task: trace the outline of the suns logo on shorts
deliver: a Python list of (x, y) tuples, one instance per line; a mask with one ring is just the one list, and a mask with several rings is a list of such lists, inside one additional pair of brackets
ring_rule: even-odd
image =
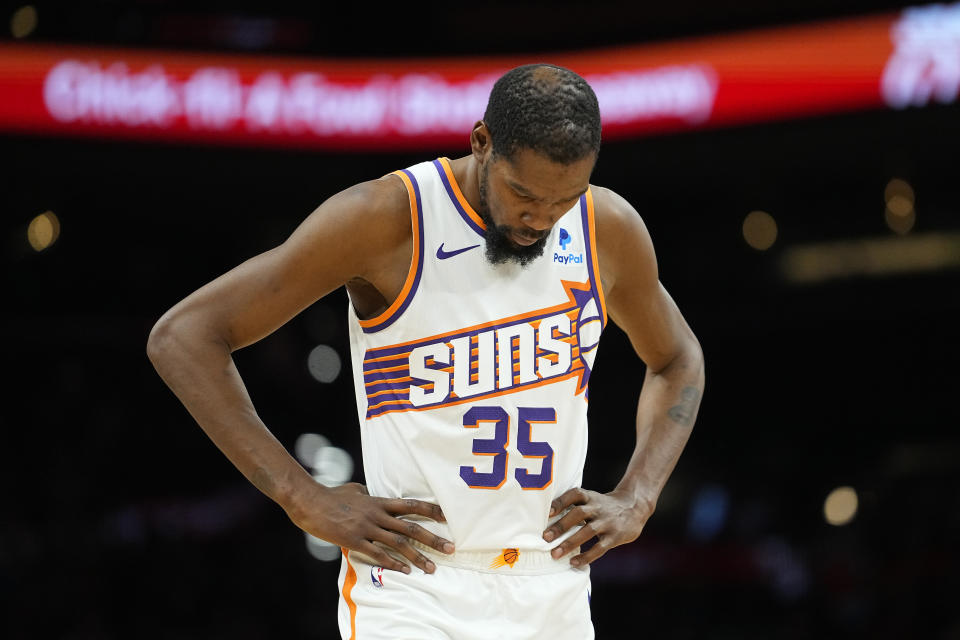
[(519, 556), (518, 550), (514, 548), (506, 548), (502, 550), (501, 554), (492, 561), (490, 568), (499, 568), (506, 565), (512, 568), (512, 567), (516, 562)]

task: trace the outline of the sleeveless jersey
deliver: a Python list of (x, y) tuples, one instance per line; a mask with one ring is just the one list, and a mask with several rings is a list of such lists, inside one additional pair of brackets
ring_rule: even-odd
[(413, 229), (413, 258), (401, 294), (382, 314), (367, 320), (358, 319), (351, 303), (349, 314), (351, 352), (361, 432), (364, 472), (369, 493), (375, 496), (417, 499), (441, 505), (447, 524), (421, 519), (420, 525), (454, 542), (458, 551), (547, 550), (558, 544), (542, 540), (552, 499), (580, 483), (587, 450), (587, 386), (600, 335), (607, 321), (596, 258), (592, 195), (589, 191), (551, 228), (543, 255), (524, 267), (512, 262), (495, 266), (485, 258), (484, 222), (463, 196), (446, 157), (395, 172), (408, 189)]

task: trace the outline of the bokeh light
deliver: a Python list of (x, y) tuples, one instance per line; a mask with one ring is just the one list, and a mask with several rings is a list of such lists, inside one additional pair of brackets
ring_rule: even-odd
[(350, 480), (354, 466), (353, 460), (349, 453), (343, 449), (337, 447), (327, 446), (320, 449), (315, 453), (313, 467), (314, 471), (313, 478), (326, 486), (338, 486)]
[(719, 534), (725, 526), (729, 513), (730, 499), (729, 492), (721, 485), (711, 484), (701, 488), (691, 502), (687, 526), (688, 536), (700, 542), (706, 542), (711, 540)]
[(341, 549), (334, 544), (311, 535), (312, 534), (305, 534), (308, 553), (313, 557), (319, 560), (328, 562), (339, 559), (341, 555)]
[(899, 235), (904, 235), (913, 229), (916, 221), (915, 204), (915, 194), (912, 186), (902, 179), (894, 178), (889, 181), (884, 192), (886, 202), (885, 221), (889, 228)]
[(330, 446), (329, 440), (325, 437), (321, 435), (313, 433), (304, 433), (297, 438), (294, 449), (297, 459), (306, 466), (311, 467), (313, 466), (317, 452), (324, 447)]
[(35, 217), (29, 224), (27, 231), (27, 238), (30, 245), (35, 251), (39, 252), (48, 248), (58, 239), (60, 231), (60, 224), (56, 215), (51, 211), (47, 211)]
[(762, 211), (752, 211), (745, 218), (743, 224), (743, 236), (748, 245), (757, 250), (764, 251), (770, 248), (775, 243), (778, 233), (777, 223), (769, 213)]
[(912, 203), (915, 199), (914, 195), (914, 191), (911, 185), (903, 179), (897, 178), (893, 178), (886, 185), (884, 194), (885, 200), (889, 202), (893, 198), (898, 196), (904, 198)]
[(38, 16), (36, 8), (31, 5), (26, 5), (16, 10), (12, 15), (10, 21), (10, 30), (13, 37), (18, 39), (27, 37), (36, 29), (38, 22)]
[(852, 487), (846, 486), (842, 486), (836, 488), (829, 493), (824, 503), (823, 509), (825, 518), (828, 523), (835, 526), (842, 526), (850, 523), (856, 515), (858, 508), (858, 497), (856, 492)]
[(320, 382), (325, 383), (332, 383), (338, 376), (341, 369), (341, 360), (337, 352), (333, 348), (326, 345), (318, 345), (312, 349), (308, 357), (308, 368), (311, 375)]

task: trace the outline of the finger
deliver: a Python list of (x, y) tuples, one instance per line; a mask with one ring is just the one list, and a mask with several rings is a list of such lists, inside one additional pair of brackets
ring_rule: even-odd
[(571, 558), (570, 564), (574, 566), (583, 566), (591, 563), (601, 557), (615, 545), (608, 543), (606, 537), (600, 537), (595, 544), (585, 551)]
[(450, 541), (425, 529), (416, 523), (391, 517), (389, 517), (380, 525), (385, 529), (403, 534), (408, 538), (413, 539), (434, 549), (442, 553), (449, 554), (455, 552), (455, 545)]
[(551, 509), (549, 514), (551, 517), (561, 512), (567, 508), (575, 504), (585, 504), (588, 498), (584, 490), (578, 487), (574, 487), (566, 491), (551, 502)]
[(418, 567), (426, 573), (433, 573), (436, 568), (433, 562), (413, 547), (410, 544), (408, 539), (403, 534), (384, 530), (381, 530), (381, 535), (377, 536), (377, 541), (393, 549), (409, 560), (413, 564)]
[(389, 514), (394, 516), (403, 515), (419, 515), (427, 517), (438, 522), (447, 522), (441, 509), (438, 505), (414, 499), (383, 499), (385, 509)]
[(354, 549), (368, 556), (383, 568), (401, 572), (407, 574), (411, 571), (409, 566), (405, 563), (394, 558), (387, 553), (380, 547), (366, 540)]
[(544, 530), (543, 535), (543, 539), (548, 542), (556, 539), (569, 529), (581, 523), (585, 522), (588, 516), (586, 510), (583, 506), (577, 506), (572, 509), (561, 518)]
[(555, 560), (561, 558), (598, 535), (598, 534), (588, 523), (550, 551), (552, 556)]

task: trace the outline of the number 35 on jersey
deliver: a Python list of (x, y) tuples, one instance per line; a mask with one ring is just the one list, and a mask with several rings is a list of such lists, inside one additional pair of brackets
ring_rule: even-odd
[[(556, 424), (556, 411), (552, 408), (518, 407), (516, 419), (516, 447), (524, 460), (531, 460), (533, 464), (513, 468), (513, 473), (508, 473), (510, 466), (508, 447), (511, 435), (511, 416), (502, 406), (473, 406), (463, 416), (463, 428), (477, 429), (484, 423), (493, 423), (495, 435), (491, 438), (474, 438), (471, 452), (477, 456), (492, 457), (492, 469), (488, 471), (478, 471), (476, 466), (461, 466), (459, 472), (462, 479), (469, 487), (477, 489), (500, 489), (510, 476), (525, 490), (538, 490), (546, 488), (552, 482), (554, 451), (548, 443), (533, 440), (532, 431), (535, 425), (547, 425)], [(539, 471), (533, 470), (539, 460)]]

